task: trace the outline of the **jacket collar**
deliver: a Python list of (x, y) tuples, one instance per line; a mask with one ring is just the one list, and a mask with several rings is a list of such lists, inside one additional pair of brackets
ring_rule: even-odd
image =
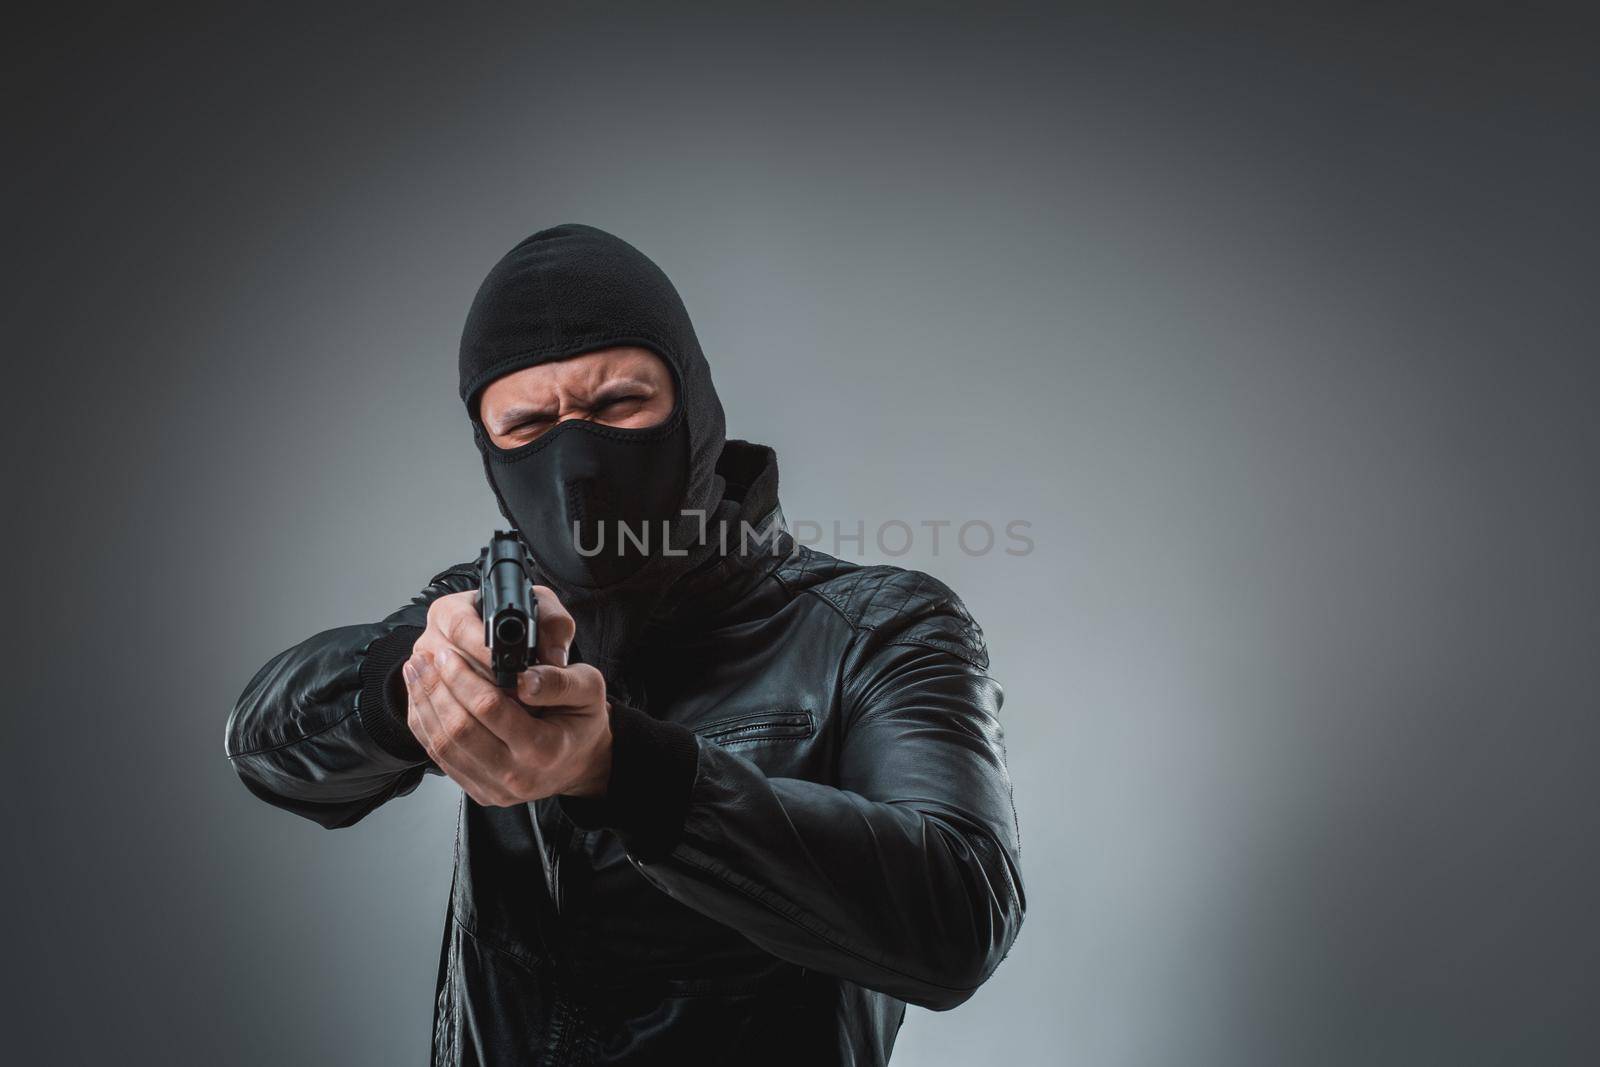
[(705, 562), (678, 580), (656, 611), (654, 621), (675, 624), (704, 620), (741, 599), (788, 558), (795, 546), (778, 497), (778, 466), (775, 451), (767, 446), (739, 440), (726, 441), (716, 469), (726, 484), (722, 502), (707, 518), (707, 534), (718, 548)]

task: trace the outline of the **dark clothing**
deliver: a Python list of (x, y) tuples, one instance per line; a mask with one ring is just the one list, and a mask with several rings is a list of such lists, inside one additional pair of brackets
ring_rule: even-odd
[[(614, 772), (606, 799), (552, 798), (513, 808), (485, 808), (463, 797), (435, 1009), (433, 1064), (884, 1064), (908, 1003), (944, 1010), (964, 1002), (1006, 954), (1024, 917), (1017, 828), (998, 717), (1001, 700), (979, 629), (953, 592), (930, 576), (893, 567), (852, 565), (799, 545), (783, 530), (776, 504), (776, 550), (732, 551), (679, 580), (628, 665), (630, 706), (613, 707)], [(404, 695), (393, 680), (435, 597), (476, 587), (474, 569), (465, 563), (441, 572), (407, 605), (380, 622), (325, 631), (273, 658), (248, 685), (228, 723), (227, 752), (248, 788), (267, 801), (332, 828), (351, 825), (384, 801), (411, 792), (434, 767), (406, 729)], [(760, 501), (763, 485), (775, 496), (776, 466), (770, 450), (730, 441), (719, 465), (731, 500)]]

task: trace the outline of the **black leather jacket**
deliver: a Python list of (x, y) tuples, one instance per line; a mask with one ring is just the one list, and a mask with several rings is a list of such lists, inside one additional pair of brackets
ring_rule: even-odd
[[(691, 579), (669, 621), (655, 630), (632, 702), (653, 718), (687, 726), (694, 764), (667, 851), (659, 855), (659, 811), (587, 808), (555, 798), (504, 810), (462, 800), (434, 1018), (433, 1064), (716, 1063), (882, 1064), (888, 1060), (907, 1003), (945, 1010), (966, 1001), (1006, 954), (1024, 918), (1017, 826), (998, 715), (1001, 699), (979, 629), (952, 591), (926, 574), (885, 566), (858, 567), (799, 545), (780, 532), (775, 551), (730, 555)], [(438, 772), (405, 729), (392, 678), (438, 596), (476, 587), (473, 567), (464, 563), (441, 572), (409, 604), (379, 622), (327, 630), (272, 658), (251, 681), (229, 719), (226, 751), (246, 785), (264, 800), (328, 827), (344, 827)]]

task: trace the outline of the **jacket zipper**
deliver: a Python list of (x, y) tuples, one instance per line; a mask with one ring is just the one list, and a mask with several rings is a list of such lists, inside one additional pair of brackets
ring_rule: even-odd
[(806, 710), (776, 713), (764, 712), (722, 719), (696, 728), (695, 732), (713, 742), (723, 744), (770, 739), (803, 738), (811, 735), (813, 728), (812, 716)]

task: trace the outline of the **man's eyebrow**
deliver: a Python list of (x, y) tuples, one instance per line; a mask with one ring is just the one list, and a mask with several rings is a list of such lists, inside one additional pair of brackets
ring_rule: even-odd
[(496, 432), (503, 432), (522, 424), (531, 422), (552, 421), (556, 416), (557, 410), (551, 406), (537, 407), (524, 405), (511, 407), (500, 413), (493, 421)]
[(644, 391), (653, 392), (653, 387), (643, 380), (629, 377), (609, 379), (596, 390), (596, 396), (613, 396), (620, 393)]

